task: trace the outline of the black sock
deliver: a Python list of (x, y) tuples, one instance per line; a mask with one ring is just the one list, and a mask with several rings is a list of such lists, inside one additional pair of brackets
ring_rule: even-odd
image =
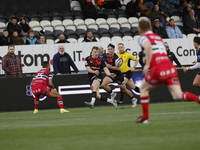
[(133, 96), (130, 98), (133, 99), (135, 97)]
[(123, 101), (124, 93), (125, 92), (120, 91), (120, 101)]
[(110, 94), (112, 93), (112, 90), (107, 92)]
[(100, 100), (106, 102), (107, 102), (107, 97), (106, 96), (102, 96), (102, 94)]
[(96, 92), (92, 92), (92, 97), (96, 98)]
[(136, 85), (134, 91), (138, 92), (139, 94), (140, 92), (140, 90)]

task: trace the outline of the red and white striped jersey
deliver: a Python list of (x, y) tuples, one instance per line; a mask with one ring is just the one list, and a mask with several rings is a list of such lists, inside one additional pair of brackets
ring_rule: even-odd
[[(152, 58), (150, 64), (150, 68), (159, 66), (172, 65), (172, 64), (167, 55), (166, 49), (165, 48), (164, 43), (162, 39), (159, 35), (156, 34), (151, 31), (146, 32), (139, 40), (139, 43), (143, 50), (144, 44), (147, 40), (148, 41), (151, 43), (152, 49)], [(145, 54), (145, 51), (144, 52)]]

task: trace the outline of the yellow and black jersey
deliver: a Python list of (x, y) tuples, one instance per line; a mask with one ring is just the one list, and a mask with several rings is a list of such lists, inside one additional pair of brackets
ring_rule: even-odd
[(131, 70), (131, 66), (130, 68), (128, 64), (130, 58), (131, 60), (135, 61), (137, 58), (131, 54), (127, 52), (125, 52), (121, 54), (120, 53), (116, 54), (119, 55), (117, 56), (123, 59), (123, 62), (121, 66), (120, 65), (120, 70), (123, 74), (124, 73)]

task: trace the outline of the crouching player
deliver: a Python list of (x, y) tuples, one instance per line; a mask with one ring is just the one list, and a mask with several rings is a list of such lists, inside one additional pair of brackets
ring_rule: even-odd
[(142, 116), (136, 119), (135, 122), (138, 123), (148, 123), (149, 121), (149, 112), (148, 110), (150, 101), (149, 92), (149, 91), (162, 83), (164, 83), (167, 87), (173, 98), (173, 99), (180, 100), (194, 101), (198, 103), (200, 103), (199, 97), (189, 92), (182, 92), (180, 84), (178, 77), (178, 74), (176, 69), (168, 57), (165, 50), (164, 43), (161, 37), (158, 35), (152, 32), (151, 29), (150, 22), (145, 20), (141, 20), (139, 23), (139, 33), (141, 34), (141, 38), (139, 39), (139, 43), (144, 50), (145, 52), (146, 57), (146, 61), (143, 70), (144, 75), (145, 73), (145, 79), (142, 84), (140, 90), (141, 94), (140, 96), (140, 100), (142, 108)]
[(91, 102), (86, 102), (84, 103), (92, 109), (97, 98), (103, 101), (108, 102), (114, 105), (115, 108), (117, 108), (117, 103), (115, 99), (114, 101), (114, 97), (110, 97), (112, 98), (110, 99), (105, 96), (100, 95), (99, 90), (100, 84), (101, 86), (102, 79), (101, 70), (103, 69), (106, 74), (106, 75), (111, 76), (115, 76), (115, 74), (109, 72), (108, 68), (106, 67), (104, 62), (102, 58), (98, 57), (99, 54), (98, 47), (94, 46), (92, 49), (91, 56), (89, 56), (86, 58), (86, 62), (85, 67), (86, 65), (86, 69), (88, 72), (88, 74), (90, 82), (92, 93), (92, 95)]
[(50, 71), (50, 66), (49, 62), (45, 61), (42, 64), (43, 69), (42, 69), (38, 72), (36, 74), (33, 78), (31, 83), (32, 93), (33, 93), (35, 97), (34, 98), (34, 110), (33, 114), (37, 114), (38, 113), (39, 99), (40, 95), (45, 95), (45, 96), (57, 98), (57, 102), (60, 108), (60, 113), (65, 113), (70, 112), (64, 109), (63, 100), (62, 96), (54, 89), (54, 86), (52, 82), (53, 75)]

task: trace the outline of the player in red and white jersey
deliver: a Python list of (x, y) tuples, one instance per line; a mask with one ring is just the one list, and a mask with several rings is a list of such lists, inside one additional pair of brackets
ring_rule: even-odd
[(162, 38), (158, 35), (152, 32), (151, 29), (150, 22), (145, 20), (141, 20), (139, 23), (139, 33), (143, 36), (139, 39), (139, 43), (144, 51), (145, 55), (146, 55), (145, 60), (145, 65), (143, 69), (143, 73), (145, 74), (145, 79), (142, 84), (140, 90), (141, 94), (140, 96), (140, 100), (142, 107), (143, 112), (142, 116), (136, 119), (135, 122), (138, 123), (149, 123), (149, 111), (148, 111), (150, 99), (149, 96), (149, 91), (155, 87), (161, 85), (159, 84), (164, 83), (168, 88), (173, 98), (174, 99), (179, 100), (184, 99), (182, 100), (194, 101), (198, 103), (200, 103), (199, 97), (198, 96), (188, 92), (182, 92), (178, 77), (178, 74), (175, 67), (169, 59), (166, 53)]
[(49, 62), (46, 61), (42, 63), (42, 65), (43, 69), (39, 70), (33, 78), (32, 82), (31, 83), (32, 92), (34, 95), (34, 112), (32, 113), (37, 114), (38, 112), (39, 98), (42, 94), (43, 95), (50, 97), (54, 97), (57, 98), (57, 101), (60, 108), (60, 113), (70, 112), (64, 109), (63, 100), (62, 96), (54, 89), (54, 86), (52, 81), (53, 75), (50, 71), (50, 66)]

